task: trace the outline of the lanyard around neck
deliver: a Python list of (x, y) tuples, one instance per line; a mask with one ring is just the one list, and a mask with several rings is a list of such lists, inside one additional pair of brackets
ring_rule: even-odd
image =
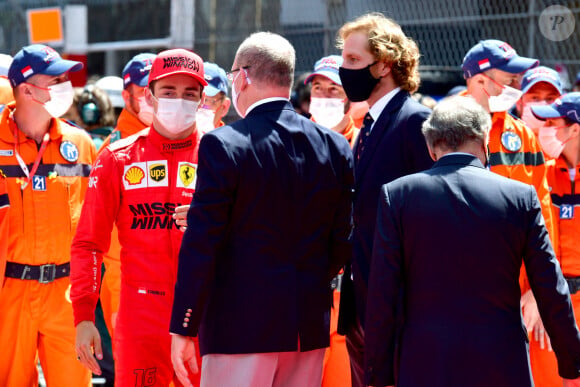
[(20, 167), (24, 173), (26, 177), (21, 184), (21, 189), (25, 189), (31, 179), (35, 174), (37, 170), (42, 159), (43, 154), (46, 149), (50, 138), (49, 133), (45, 133), (44, 137), (37, 155), (31, 170), (29, 171), (28, 167), (22, 158), (18, 151), (18, 132), (15, 124), (14, 129), (14, 136), (15, 140), (14, 147), (14, 153)]

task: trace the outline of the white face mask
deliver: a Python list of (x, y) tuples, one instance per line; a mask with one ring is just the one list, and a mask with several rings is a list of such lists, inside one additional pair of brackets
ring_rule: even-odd
[(197, 124), (197, 128), (203, 133), (205, 133), (214, 129), (214, 123), (215, 113), (210, 109), (202, 107), (198, 110), (196, 120)]
[(147, 103), (146, 98), (144, 97), (140, 97), (139, 99), (138, 97), (139, 110), (138, 117), (140, 121), (148, 126), (151, 126), (153, 120), (154, 112), (153, 107)]
[(539, 142), (544, 152), (549, 156), (553, 158), (558, 158), (564, 149), (565, 143), (559, 140), (556, 135), (558, 130), (567, 127), (565, 126), (542, 126), (539, 130)]
[(237, 91), (236, 90), (234, 83), (232, 81), (232, 102), (235, 110), (238, 115), (242, 118), (246, 117), (239, 110), (237, 101), (239, 97), (239, 95)]
[(532, 102), (525, 104), (522, 113), (521, 119), (537, 134), (540, 127), (544, 125), (545, 121), (540, 120), (535, 117), (531, 110), (531, 107), (536, 106), (540, 106), (547, 105), (547, 102), (543, 101), (538, 102)]
[[(239, 109), (238, 104), (239, 93), (236, 90), (235, 86), (235, 82), (238, 76), (240, 75), (242, 71), (245, 71), (245, 69), (240, 69), (240, 70), (232, 82), (232, 102), (236, 111), (236, 112), (241, 118), (245, 118), (245, 114), (242, 114)], [(248, 84), (252, 84), (250, 79), (247, 75), (247, 72), (246, 74), (246, 79)]]
[(197, 110), (200, 103), (199, 101), (192, 101), (181, 99), (160, 98), (157, 99), (158, 103), (157, 113), (155, 115), (163, 127), (168, 131), (174, 134), (180, 133), (191, 127), (195, 123)]
[(333, 128), (340, 123), (344, 116), (344, 104), (343, 99), (337, 98), (319, 98), (311, 97), (309, 111), (317, 123), (328, 128)]
[(503, 86), (501, 94), (497, 96), (489, 96), (489, 108), (490, 112), (503, 112), (507, 111), (519, 100), (523, 93), (519, 90), (508, 86)]
[(52, 116), (57, 118), (61, 116), (66, 113), (72, 104), (74, 99), (74, 90), (70, 81), (66, 81), (55, 85), (49, 86), (48, 89), (50, 97), (50, 100), (44, 103), (44, 106), (47, 112)]

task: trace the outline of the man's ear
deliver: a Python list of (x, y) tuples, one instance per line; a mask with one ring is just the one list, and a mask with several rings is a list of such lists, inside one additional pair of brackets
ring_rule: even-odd
[(123, 89), (121, 94), (124, 101), (125, 105), (126, 106), (130, 105), (131, 102), (130, 101), (131, 95), (127, 89)]
[(485, 84), (486, 79), (487, 79), (484, 73), (480, 73), (478, 74), (477, 74), (473, 77), (476, 83), (480, 85), (480, 86), (484, 86)]
[(520, 116), (520, 118), (523, 113), (523, 102), (521, 96), (520, 98), (516, 103), (516, 110)]
[(155, 100), (155, 99), (151, 90), (148, 86), (144, 90), (144, 96), (148, 104), (154, 108), (154, 111), (156, 107)]
[(27, 96), (32, 96), (32, 87), (25, 83), (21, 83), (21, 84), (17, 86), (18, 92), (16, 92), (20, 95)]
[(246, 71), (242, 69), (243, 70), (239, 70), (242, 71), (243, 79), (241, 90), (243, 90), (249, 86), (252, 82), (248, 75), (247, 71)]
[(225, 97), (220, 107), (216, 113), (216, 115), (219, 115), (220, 119), (226, 116), (228, 112), (231, 105), (231, 100), (227, 97)]
[(381, 78), (385, 77), (391, 73), (392, 69), (392, 64), (388, 63), (385, 61), (380, 61), (376, 64), (376, 68), (378, 72), (377, 76)]
[(202, 91), (200, 101), (198, 106), (198, 110), (204, 105), (205, 99), (205, 93), (206, 92)]
[(433, 161), (437, 162), (437, 156), (432, 147), (428, 144), (427, 145), (429, 154)]

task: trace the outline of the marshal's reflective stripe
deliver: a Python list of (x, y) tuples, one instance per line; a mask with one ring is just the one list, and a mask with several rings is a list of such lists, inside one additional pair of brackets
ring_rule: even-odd
[(556, 206), (558, 206), (558, 207), (563, 204), (572, 205), (576, 206), (580, 204), (580, 195), (572, 195), (568, 194), (562, 195), (551, 194), (552, 203)]
[(510, 166), (515, 165), (519, 165), (538, 166), (544, 164), (545, 160), (542, 152), (538, 152), (534, 153), (530, 152), (520, 152), (510, 153), (500, 152), (490, 153), (490, 166), (505, 165)]
[[(55, 172), (57, 176), (61, 176), (72, 177), (76, 176), (83, 177), (88, 177), (92, 167), (88, 164), (40, 164), (35, 175), (48, 177), (50, 173)], [(19, 165), (0, 165), (0, 169), (4, 173), (6, 177), (19, 178), (26, 177)]]

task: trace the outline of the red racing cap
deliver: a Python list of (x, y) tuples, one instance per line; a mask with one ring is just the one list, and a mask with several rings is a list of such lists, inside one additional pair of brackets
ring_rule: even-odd
[(184, 49), (170, 49), (159, 53), (153, 62), (150, 72), (148, 83), (158, 80), (171, 75), (180, 74), (190, 75), (204, 86), (208, 84), (204, 76), (204, 71), (203, 60), (198, 55), (191, 51)]

